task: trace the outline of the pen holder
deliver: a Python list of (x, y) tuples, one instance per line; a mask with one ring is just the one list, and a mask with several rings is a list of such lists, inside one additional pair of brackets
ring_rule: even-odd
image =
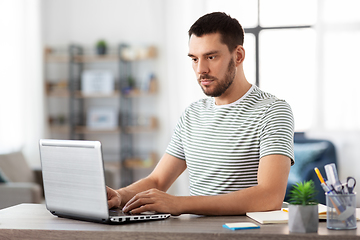
[(356, 214), (356, 193), (350, 194), (334, 194), (330, 193), (326, 194), (327, 216), (327, 228), (330, 229), (342, 230), (347, 229), (357, 229)]

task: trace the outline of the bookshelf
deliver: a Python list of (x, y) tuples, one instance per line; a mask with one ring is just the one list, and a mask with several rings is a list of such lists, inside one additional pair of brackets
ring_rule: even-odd
[[(127, 45), (121, 44), (105, 55), (98, 55), (89, 48), (78, 45), (71, 45), (66, 48), (54, 47), (46, 47), (45, 52), (45, 89), (47, 100), (47, 108), (49, 131), (49, 138), (83, 140), (98, 140), (102, 142), (105, 166), (116, 166), (119, 170), (121, 178), (120, 186), (128, 185), (135, 180), (132, 172), (138, 169), (150, 169), (154, 167), (158, 158), (154, 150), (156, 142), (153, 138), (159, 128), (156, 109), (157, 83), (154, 72), (156, 59), (156, 49), (152, 47), (137, 48)], [(91, 76), (105, 73), (111, 76), (111, 90), (105, 92), (101, 90), (103, 85), (98, 86), (99, 82), (104, 81), (99, 77), (92, 80)], [(86, 81), (94, 84), (91, 91), (84, 92)], [(149, 144), (140, 144), (138, 139), (150, 139)], [(89, 75), (90, 79), (84, 80), (85, 73)]]

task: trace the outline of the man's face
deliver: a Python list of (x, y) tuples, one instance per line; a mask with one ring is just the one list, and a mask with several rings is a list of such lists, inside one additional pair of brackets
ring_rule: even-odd
[(221, 96), (231, 85), (235, 77), (236, 69), (235, 62), (227, 46), (220, 41), (220, 33), (215, 33), (213, 34), (207, 34), (200, 37), (193, 35), (191, 36), (189, 44), (189, 55), (192, 59), (192, 66), (195, 72), (199, 84), (202, 88), (203, 92), (208, 96), (215, 97)]

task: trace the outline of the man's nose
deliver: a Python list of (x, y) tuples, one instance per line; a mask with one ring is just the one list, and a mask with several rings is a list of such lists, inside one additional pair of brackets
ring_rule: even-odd
[(204, 60), (199, 60), (197, 65), (197, 69), (196, 70), (198, 74), (205, 74), (209, 72), (209, 68), (207, 62)]

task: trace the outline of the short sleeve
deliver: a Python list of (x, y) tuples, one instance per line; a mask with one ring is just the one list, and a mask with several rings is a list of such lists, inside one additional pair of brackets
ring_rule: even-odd
[(184, 124), (185, 112), (184, 112), (178, 121), (175, 128), (171, 139), (165, 152), (177, 158), (185, 160), (185, 155), (183, 146), (182, 135), (182, 130), (184, 126)]
[(269, 155), (278, 154), (288, 156), (291, 160), (292, 166), (294, 163), (294, 148), (293, 144), (294, 128), (294, 120), (292, 111), (290, 105), (286, 102), (282, 100), (278, 100), (272, 103), (265, 113), (262, 119), (261, 125), (260, 138), (260, 158)]

